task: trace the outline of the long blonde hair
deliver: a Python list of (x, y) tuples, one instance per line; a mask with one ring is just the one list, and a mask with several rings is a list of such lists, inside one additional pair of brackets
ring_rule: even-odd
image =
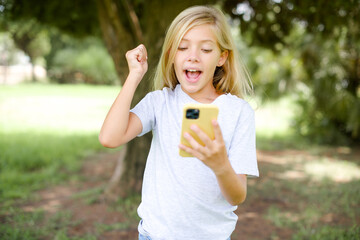
[(161, 89), (164, 87), (168, 87), (172, 89), (179, 83), (175, 74), (174, 63), (175, 56), (179, 45), (184, 35), (193, 27), (205, 24), (213, 26), (214, 32), (218, 42), (221, 52), (228, 50), (228, 57), (225, 63), (221, 67), (217, 67), (214, 74), (213, 84), (218, 93), (230, 93), (241, 98), (252, 92), (252, 87), (251, 78), (245, 66), (241, 61), (237, 50), (230, 32), (230, 28), (223, 13), (219, 10), (213, 7), (207, 6), (195, 6), (186, 9), (179, 14), (172, 22), (167, 32), (163, 46), (161, 56), (155, 73), (154, 84), (155, 89)]

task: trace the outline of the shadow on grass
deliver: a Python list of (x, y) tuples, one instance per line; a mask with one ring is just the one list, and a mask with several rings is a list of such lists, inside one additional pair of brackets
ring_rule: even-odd
[[(360, 161), (360, 152), (353, 148), (341, 147), (313, 146), (304, 140), (293, 137), (278, 137), (271, 138), (258, 137), (258, 158), (261, 178), (248, 180), (248, 197), (245, 203), (240, 206), (239, 226), (231, 239), (291, 239), (295, 240), (306, 239), (340, 239), (349, 240), (356, 239), (360, 232)], [(60, 136), (56, 136), (49, 134), (34, 134), (30, 137), (26, 134), (14, 134), (9, 136), (9, 142), (0, 142), (0, 152), (7, 148), (6, 161), (1, 161), (1, 179), (4, 173), (11, 171), (15, 173), (13, 178), (7, 179), (9, 187), (0, 184), (2, 191), (6, 189), (7, 199), (1, 195), (1, 201), (6, 200), (10, 203), (15, 196), (27, 199), (35, 189), (43, 188), (49, 184), (55, 184), (72, 176), (77, 177), (75, 173), (81, 165), (83, 157), (102, 148), (98, 143), (96, 134)], [(103, 207), (108, 208), (111, 213), (126, 217), (125, 221), (95, 223), (95, 233), (85, 232), (76, 236), (71, 235), (70, 229), (77, 228), (81, 225), (85, 225), (86, 220), (74, 220), (69, 212), (63, 210), (48, 218), (43, 211), (27, 212), (11, 207), (7, 209), (7, 214), (0, 214), (0, 238), (4, 236), (8, 239), (37, 239), (49, 236), (58, 239), (95, 239), (100, 236), (114, 232), (119, 233), (125, 229), (132, 228), (132, 235), (138, 221), (136, 210), (141, 197), (137, 195)], [(89, 212), (96, 208), (102, 190), (98, 188), (78, 193), (74, 197)], [(261, 229), (251, 225), (255, 222), (248, 219), (255, 219), (263, 225)], [(33, 182), (22, 179), (28, 175), (34, 178)], [(22, 153), (19, 149), (19, 145), (25, 146)], [(94, 211), (91, 215), (97, 217), (99, 213)], [(15, 189), (12, 193), (11, 186)]]
[(271, 223), (274, 228), (271, 239), (283, 239), (282, 230), (292, 230), (291, 239), (358, 239), (360, 232), (360, 152), (357, 148), (320, 146), (312, 145), (306, 140), (291, 136), (269, 138), (259, 136), (258, 141), (258, 160), (261, 175), (259, 179), (249, 179), (248, 199), (245, 208), (256, 209), (256, 204), (265, 206), (261, 211), (262, 216)]

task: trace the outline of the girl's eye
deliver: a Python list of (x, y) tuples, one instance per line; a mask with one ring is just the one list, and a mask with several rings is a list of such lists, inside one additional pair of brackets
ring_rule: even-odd
[(209, 53), (212, 52), (212, 49), (203, 49), (201, 50), (205, 53)]
[(183, 51), (187, 49), (187, 47), (178, 47), (179, 52), (180, 51)]

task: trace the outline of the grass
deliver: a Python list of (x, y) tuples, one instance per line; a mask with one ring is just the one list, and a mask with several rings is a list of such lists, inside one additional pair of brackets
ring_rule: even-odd
[(271, 222), (277, 229), (291, 229), (294, 233), (292, 239), (358, 239), (354, 236), (359, 236), (360, 226), (360, 168), (358, 160), (359, 153), (354, 150), (344, 155), (337, 153), (338, 149), (334, 149), (321, 147), (317, 150), (296, 152), (280, 155), (273, 154), (274, 160), (262, 163), (260, 171), (264, 180), (258, 179), (261, 181), (251, 180), (250, 184), (248, 201), (258, 201), (262, 199), (267, 199), (272, 202), (264, 213), (264, 218)]
[[(0, 239), (77, 239), (90, 240), (95, 239), (104, 232), (115, 230), (122, 230), (135, 225), (139, 221), (136, 211), (140, 198), (139, 194), (120, 200), (113, 205), (109, 205), (110, 209), (122, 212), (128, 221), (121, 223), (95, 225), (95, 235), (69, 236), (66, 228), (80, 224), (71, 220), (72, 213), (66, 211), (61, 211), (48, 218), (44, 211), (25, 212), (16, 207), (19, 203), (27, 201), (32, 198), (34, 191), (70, 180), (77, 180), (77, 173), (85, 157), (103, 149), (98, 142), (97, 135), (103, 119), (118, 91), (117, 87), (73, 85), (51, 85), (30, 84), (13, 86), (0, 86)], [(339, 239), (348, 240), (357, 239), (360, 233), (360, 170), (359, 153), (347, 146), (338, 147), (316, 146), (293, 134), (291, 120), (296, 110), (290, 97), (277, 102), (258, 105), (252, 104), (255, 109), (257, 128), (257, 148), (273, 157), (266, 161), (259, 162), (261, 178), (257, 179), (249, 179), (248, 197), (245, 204), (265, 199), (269, 203), (261, 217), (273, 224), (278, 229), (290, 229), (294, 232), (292, 240), (309, 239), (313, 240), (324, 239)], [(77, 193), (74, 199), (82, 199), (85, 204), (93, 204), (104, 191), (100, 187)], [(274, 232), (270, 239), (279, 239)]]
[(257, 149), (266, 150), (300, 149), (305, 149), (309, 147), (309, 142), (294, 133), (292, 121), (298, 109), (295, 103), (295, 101), (291, 96), (287, 96), (275, 102), (262, 102), (255, 98), (248, 100), (255, 111), (256, 135), (256, 139)]
[(0, 139), (0, 203), (3, 208), (11, 205), (13, 200), (28, 199), (33, 191), (76, 177), (75, 173), (81, 165), (81, 161), (84, 157), (103, 149), (97, 138), (98, 133), (105, 115), (118, 90), (114, 87), (75, 85), (56, 85), (27, 84), (12, 86), (0, 86)]
[(1, 239), (16, 239), (33, 240), (44, 239), (67, 240), (93, 240), (97, 239), (96, 236), (91, 235), (87, 235), (79, 237), (69, 237), (67, 233), (67, 228), (70, 226), (75, 226), (80, 223), (71, 220), (73, 214), (69, 211), (61, 211), (48, 218), (46, 217), (44, 212), (40, 210), (30, 213), (24, 212), (18, 209), (11, 208), (9, 211), (9, 217), (5, 217), (4, 223), (0, 225), (0, 235)]
[[(271, 222), (278, 229), (291, 229), (294, 233), (291, 239), (295, 240), (310, 239), (308, 240), (333, 239), (351, 240), (359, 239), (360, 233), (360, 169), (359, 152), (347, 146), (322, 146), (316, 145), (309, 141), (294, 134), (292, 123), (292, 119), (295, 115), (297, 110), (296, 106), (290, 97), (286, 97), (277, 102), (271, 102), (263, 104), (251, 104), (255, 108), (257, 128), (257, 149), (272, 154), (273, 158), (260, 163), (260, 179), (249, 179), (248, 197), (247, 202), (257, 201), (264, 199), (271, 202), (263, 214), (264, 218)], [(281, 239), (274, 232), (271, 239)]]
[[(77, 178), (76, 172), (81, 168), (82, 160), (87, 156), (105, 150), (99, 143), (97, 137), (103, 120), (118, 91), (116, 87), (76, 85), (57, 85), (26, 84), (13, 86), (0, 86), (0, 176), (0, 239), (37, 239), (49, 236), (59, 239), (68, 239), (66, 229), (69, 224), (77, 224), (70, 221), (71, 214), (67, 212), (59, 212), (50, 219), (44, 219), (44, 212), (40, 211), (30, 212), (25, 212), (17, 208), (16, 205), (32, 198), (34, 191)], [(92, 236), (70, 239), (96, 239)], [(82, 193), (87, 197), (90, 193)], [(100, 192), (96, 188), (95, 193)]]

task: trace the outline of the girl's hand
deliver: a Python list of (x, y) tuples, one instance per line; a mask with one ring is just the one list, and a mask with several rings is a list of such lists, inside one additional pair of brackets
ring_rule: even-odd
[(145, 46), (141, 43), (139, 46), (134, 49), (130, 50), (126, 53), (126, 58), (128, 63), (129, 71), (129, 75), (131, 75), (138, 79), (139, 83), (147, 71), (148, 69), (147, 56), (147, 52)]
[(213, 170), (216, 175), (222, 173), (225, 169), (229, 167), (229, 162), (226, 149), (221, 130), (217, 121), (213, 119), (212, 123), (214, 130), (215, 139), (211, 140), (206, 133), (205, 133), (195, 124), (191, 126), (191, 130), (196, 133), (201, 140), (205, 145), (204, 147), (198, 142), (188, 133), (184, 133), (184, 136), (191, 146), (191, 148), (186, 146), (182, 144), (179, 145), (180, 148), (191, 154), (195, 157), (199, 159), (206, 165)]

